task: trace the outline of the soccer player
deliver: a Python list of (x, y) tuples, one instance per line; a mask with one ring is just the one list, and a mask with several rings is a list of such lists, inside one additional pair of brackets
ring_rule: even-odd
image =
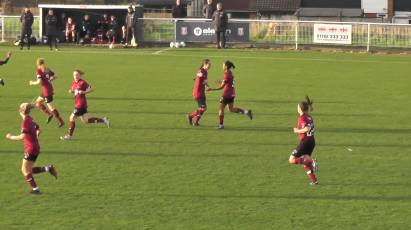
[[(207, 109), (205, 92), (206, 88), (209, 88), (207, 81), (208, 77), (208, 72), (211, 67), (211, 61), (208, 59), (204, 59), (201, 66), (196, 75), (195, 79), (195, 83), (193, 91), (193, 97), (196, 102), (197, 102), (198, 106), (198, 107), (195, 111), (188, 115), (188, 120), (190, 125), (199, 126), (199, 121)], [(194, 124), (193, 122), (194, 119)]]
[(31, 110), (36, 106), (29, 103), (24, 103), (20, 105), (19, 112), (23, 120), (21, 127), (21, 134), (15, 136), (9, 133), (6, 136), (7, 139), (18, 141), (24, 140), (25, 153), (22, 164), (22, 173), (25, 179), (29, 184), (32, 189), (30, 193), (38, 195), (41, 194), (40, 190), (36, 183), (34, 179), (33, 174), (37, 174), (41, 173), (48, 172), (57, 179), (57, 172), (54, 166), (52, 165), (41, 167), (33, 167), (40, 153), (40, 147), (38, 139), (40, 132), (39, 126), (35, 123), (30, 115)]
[(76, 29), (76, 25), (71, 17), (70, 17), (67, 19), (65, 33), (66, 38), (66, 42), (70, 42), (69, 38), (71, 37), (73, 44), (75, 41)]
[(69, 119), (70, 123), (69, 127), (68, 132), (65, 136), (60, 137), (61, 140), (71, 140), (75, 129), (75, 120), (79, 117), (81, 121), (87, 124), (104, 123), (109, 129), (110, 125), (109, 119), (106, 117), (102, 118), (90, 117), (87, 116), (87, 104), (86, 95), (93, 91), (91, 87), (83, 78), (84, 73), (80, 70), (75, 70), (73, 74), (73, 78), (72, 85), (70, 89), (69, 88), (69, 93), (74, 94), (75, 100), (75, 108)]
[[(1, 61), (3, 60), (0, 60), (0, 65), (2, 65), (7, 64), (7, 63), (11, 57), (12, 56), (12, 52), (10, 51), (8, 51), (7, 55), (5, 60)], [(1, 77), (0, 79), (0, 85), (4, 86), (5, 83), (3, 79)]]
[(310, 184), (313, 185), (319, 184), (315, 174), (315, 170), (317, 172), (318, 164), (315, 160), (311, 159), (311, 156), (315, 146), (314, 131), (314, 123), (310, 113), (313, 109), (313, 101), (306, 95), (306, 100), (299, 103), (297, 107), (297, 110), (300, 115), (298, 119), (298, 124), (297, 128), (294, 128), (294, 133), (298, 134), (300, 142), (296, 149), (292, 153), (289, 159), (289, 164), (302, 164), (310, 180)]
[(235, 91), (234, 78), (232, 71), (235, 67), (231, 61), (227, 61), (223, 63), (224, 79), (220, 83), (219, 87), (214, 89), (212, 88), (208, 88), (208, 91), (212, 91), (219, 90), (223, 89), (223, 93), (220, 100), (219, 117), (219, 124), (218, 129), (224, 129), (224, 111), (226, 106), (228, 105), (229, 111), (235, 113), (247, 115), (251, 121), (253, 119), (253, 115), (251, 110), (245, 110), (234, 106), (234, 100), (236, 95)]
[[(64, 126), (64, 122), (59, 113), (52, 102), (53, 102), (53, 98), (54, 92), (52, 84), (52, 81), (56, 79), (54, 72), (47, 68), (45, 64), (45, 58), (38, 58), (36, 62), (37, 66), (37, 80), (28, 82), (31, 85), (37, 85), (41, 84), (42, 89), (42, 93), (36, 100), (36, 105), (47, 117), (47, 125), (51, 121), (54, 116), (57, 120), (59, 128)], [(47, 105), (49, 112), (44, 104), (45, 101)]]

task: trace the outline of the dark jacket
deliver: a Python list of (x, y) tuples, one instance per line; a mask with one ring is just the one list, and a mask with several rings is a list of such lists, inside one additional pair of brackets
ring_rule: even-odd
[(54, 15), (47, 15), (45, 19), (46, 31), (46, 35), (49, 36), (56, 36), (57, 34), (57, 27), (58, 21), (56, 16)]
[(94, 29), (92, 24), (91, 20), (85, 20), (83, 19), (80, 25), (80, 32), (83, 33), (87, 33), (87, 34), (95, 32), (92, 30)]
[(221, 11), (216, 10), (213, 15), (212, 18), (214, 26), (215, 31), (225, 31), (227, 28), (228, 21), (228, 17), (226, 13), (227, 12)]
[(23, 12), (20, 18), (20, 21), (22, 25), (22, 28), (27, 29), (31, 28), (34, 21), (34, 19), (33, 14), (29, 11), (26, 13)]
[(172, 17), (175, 18), (185, 18), (187, 15), (186, 9), (184, 5), (180, 4), (180, 5), (173, 6), (172, 11)]
[(116, 32), (119, 30), (119, 26), (117, 22), (117, 20), (110, 20), (108, 26), (108, 28), (109, 32), (110, 30)]
[(203, 14), (204, 18), (211, 19), (216, 9), (214, 5), (210, 4), (212, 5), (210, 5), (207, 4), (203, 6)]
[(135, 13), (133, 10), (132, 12), (128, 12), (126, 17), (125, 22), (126, 27), (130, 28), (135, 26), (136, 24), (137, 17), (136, 19), (135, 14)]

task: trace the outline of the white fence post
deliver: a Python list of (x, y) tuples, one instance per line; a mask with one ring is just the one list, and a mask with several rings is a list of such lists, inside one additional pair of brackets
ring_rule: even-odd
[(298, 31), (299, 27), (299, 22), (297, 21), (295, 25), (295, 49), (298, 50), (298, 37), (299, 29)]
[(371, 51), (370, 50), (370, 23), (368, 23), (367, 34), (367, 52)]
[(5, 42), (4, 35), (5, 35), (4, 30), (5, 30), (5, 26), (4, 21), (5, 23), (4, 17), (1, 17), (2, 28), (1, 35), (1, 42)]

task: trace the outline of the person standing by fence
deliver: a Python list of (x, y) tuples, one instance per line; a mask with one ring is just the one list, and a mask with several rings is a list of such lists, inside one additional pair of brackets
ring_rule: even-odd
[(21, 30), (20, 45), (21, 46), (20, 49), (22, 50), (24, 46), (24, 43), (27, 42), (27, 49), (30, 49), (30, 42), (32, 31), (32, 25), (34, 21), (34, 17), (29, 8), (25, 7), (23, 12), (20, 18), (20, 21), (22, 26)]
[(182, 3), (181, 5), (181, 0), (176, 0), (176, 4), (177, 5), (173, 6), (172, 11), (172, 17), (175, 18), (185, 18), (187, 15), (186, 9), (184, 5)]
[(51, 9), (49, 9), (48, 14), (45, 19), (46, 29), (46, 33), (50, 49), (51, 50), (53, 49), (53, 45), (54, 43), (55, 50), (58, 51), (57, 46), (57, 22), (58, 24), (57, 18), (54, 14), (53, 10)]
[(203, 14), (204, 18), (209, 19), (211, 19), (215, 11), (215, 7), (212, 0), (207, 0), (207, 4), (205, 6), (204, 4), (203, 10)]
[(218, 49), (223, 48), (225, 48), (226, 38), (226, 32), (228, 21), (228, 17), (225, 11), (223, 11), (222, 3), (220, 2), (218, 3), (217, 4), (217, 9), (214, 13), (212, 17), (213, 22), (216, 36), (217, 46)]
[(132, 6), (133, 5), (129, 5), (128, 10), (128, 12), (125, 19), (125, 46), (132, 45), (131, 43), (133, 36), (134, 38), (134, 39), (136, 47), (138, 47), (137, 37), (136, 28), (136, 23), (137, 19), (135, 15), (135, 12)]

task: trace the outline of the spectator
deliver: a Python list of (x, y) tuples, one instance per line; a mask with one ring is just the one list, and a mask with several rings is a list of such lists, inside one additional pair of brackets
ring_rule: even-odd
[(106, 36), (108, 37), (109, 43), (110, 44), (109, 47), (110, 49), (115, 47), (114, 46), (115, 42), (119, 28), (119, 26), (116, 19), (116, 16), (112, 15), (111, 15), (109, 24), (108, 25), (108, 30)]
[(136, 23), (137, 19), (135, 16), (135, 12), (131, 4), (128, 8), (128, 12), (125, 21), (125, 46), (131, 45), (131, 41), (133, 36), (137, 47), (138, 46), (137, 39), (137, 35), (135, 27), (136, 27)]
[(58, 30), (61, 31), (65, 31), (66, 28), (67, 16), (65, 12), (63, 12), (60, 15), (59, 19), (58, 17)]
[(26, 7), (23, 12), (20, 18), (20, 21), (22, 25), (21, 32), (20, 42), (21, 50), (23, 49), (25, 41), (27, 44), (27, 49), (30, 49), (30, 42), (32, 31), (32, 25), (34, 21), (34, 19), (33, 15), (30, 11), (30, 9)]
[(181, 0), (176, 0), (176, 4), (172, 9), (172, 17), (175, 18), (185, 18), (187, 15), (186, 9), (184, 5), (182, 3), (181, 5)]
[(70, 42), (69, 38), (71, 37), (73, 43), (75, 42), (76, 28), (76, 26), (71, 17), (68, 17), (65, 28), (66, 28), (65, 33), (66, 38), (66, 42)]
[(93, 32), (93, 27), (92, 23), (88, 14), (86, 14), (80, 25), (80, 29), (79, 27), (77, 42), (80, 43), (89, 43), (91, 40), (92, 35), (94, 31)]
[(217, 46), (218, 49), (223, 48), (225, 48), (226, 38), (226, 32), (228, 20), (228, 17), (225, 11), (223, 11), (222, 4), (220, 1), (218, 4), (217, 2), (217, 9), (214, 13), (212, 18), (214, 25), (215, 32), (216, 36)]
[(107, 33), (109, 28), (110, 19), (107, 14), (104, 14), (102, 18), (99, 20), (97, 25), (99, 36), (102, 36), (102, 39), (105, 40), (106, 40), (107, 37), (106, 36)]
[(207, 19), (211, 19), (215, 10), (215, 6), (213, 5), (213, 1), (211, 0), (207, 0), (207, 4), (205, 6), (204, 4), (203, 11), (203, 16)]
[(46, 31), (46, 35), (48, 39), (48, 41), (51, 51), (53, 48), (53, 43), (56, 51), (57, 51), (57, 39), (56, 41), (57, 35), (57, 18), (54, 14), (53, 10), (51, 9), (49, 9), (48, 14), (45, 18)]

